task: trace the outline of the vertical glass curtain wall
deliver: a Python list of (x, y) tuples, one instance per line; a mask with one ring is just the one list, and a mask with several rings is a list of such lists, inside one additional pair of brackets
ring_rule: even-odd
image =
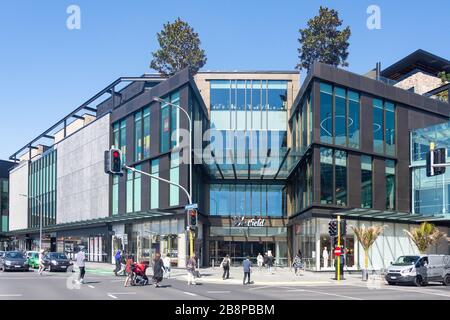
[(303, 163), (302, 163), (293, 180), (292, 189), (293, 193), (292, 196), (293, 212), (297, 213), (308, 207), (312, 204), (313, 197), (312, 182), (312, 157), (307, 157)]
[(372, 164), (372, 156), (361, 155), (360, 160), (361, 158), (361, 208), (372, 208), (373, 202), (373, 197), (372, 193), (373, 188), (373, 184), (372, 171), (373, 173)]
[(305, 99), (301, 102), (301, 107), (295, 114), (292, 119), (292, 147), (304, 149), (310, 145), (312, 141), (313, 123), (313, 112), (311, 104), (311, 96), (309, 91), (305, 95)]
[(396, 200), (395, 186), (396, 182), (395, 173), (396, 175), (395, 168), (395, 161), (393, 160), (385, 160), (385, 167), (386, 189), (386, 209), (389, 210), (395, 210)]
[(320, 173), (321, 179), (320, 188), (320, 193), (321, 197), (320, 202), (322, 204), (332, 204), (340, 206), (347, 206), (347, 152), (340, 150), (334, 150), (330, 148), (320, 148)]
[(276, 217), (284, 216), (285, 212), (283, 209), (283, 199), (286, 195), (283, 185), (259, 184), (212, 184), (210, 187), (210, 215), (232, 216), (235, 215), (241, 216)]
[(0, 179), (0, 218), (1, 216), (0, 225), (0, 231), (3, 232), (7, 232), (9, 228), (8, 224), (9, 224), (8, 220), (9, 216), (9, 181), (6, 177), (6, 179)]
[(329, 84), (321, 82), (320, 85), (320, 141), (329, 144), (333, 144), (352, 148), (359, 149), (360, 145), (360, 97), (359, 93)]
[(161, 99), (170, 102), (161, 104), (161, 121), (160, 144), (160, 149), (161, 153), (167, 152), (177, 144), (179, 140), (179, 133), (178, 131), (180, 112), (179, 108), (171, 106), (171, 104), (179, 106), (180, 102), (180, 96), (178, 90)]
[(147, 107), (142, 110), (136, 113), (135, 114), (135, 161), (140, 161), (149, 157), (150, 155), (150, 107)]
[(29, 228), (38, 228), (40, 225), (40, 216), (42, 213), (42, 218), (43, 226), (46, 226), (56, 224), (56, 150), (52, 150), (43, 154), (41, 158), (31, 163), (29, 173), (29, 180), (28, 193), (29, 197), (28, 202), (28, 224)]
[[(138, 212), (142, 211), (141, 210), (141, 174), (136, 172), (129, 171), (127, 172), (126, 195), (126, 213)], [(141, 164), (134, 167), (138, 170), (142, 170)]]
[(393, 103), (374, 98), (373, 101), (373, 124), (374, 152), (393, 156), (395, 153), (395, 127), (395, 106)]

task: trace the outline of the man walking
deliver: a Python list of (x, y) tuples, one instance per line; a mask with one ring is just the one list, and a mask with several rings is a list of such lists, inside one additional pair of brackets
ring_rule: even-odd
[(77, 253), (76, 258), (76, 263), (80, 271), (79, 278), (79, 283), (83, 284), (84, 283), (85, 267), (85, 263), (86, 257), (84, 251), (84, 249), (82, 249)]
[[(247, 257), (243, 262), (244, 277), (243, 282), (244, 285), (252, 283), (250, 281), (251, 266), (251, 263), (249, 259), (249, 257)], [(246, 281), (247, 277), (248, 279), (247, 284)]]
[(194, 273), (196, 269), (196, 263), (195, 254), (192, 254), (190, 258), (187, 263), (188, 282), (188, 285), (192, 285), (190, 284), (196, 285)]
[(169, 254), (168, 254), (163, 258), (164, 272), (165, 273), (167, 278), (170, 278), (171, 268), (171, 260)]
[(121, 252), (122, 251), (118, 250), (117, 251), (114, 258), (115, 258), (115, 267), (114, 272), (115, 276), (119, 275), (116, 273), (121, 270)]
[(39, 267), (38, 271), (41, 276), (42, 274), (45, 269), (44, 260), (44, 255), (45, 251), (42, 249), (41, 251), (40, 249), (38, 260)]

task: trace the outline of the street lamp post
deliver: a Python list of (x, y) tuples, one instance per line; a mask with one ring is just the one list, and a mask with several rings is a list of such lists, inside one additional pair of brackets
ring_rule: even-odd
[(30, 198), (38, 202), (39, 205), (40, 225), (39, 229), (40, 227), (39, 248), (39, 252), (41, 252), (42, 248), (42, 229), (43, 225), (42, 218), (42, 203), (37, 197), (33, 196), (29, 196), (24, 194), (21, 194), (19, 195), (28, 198)]

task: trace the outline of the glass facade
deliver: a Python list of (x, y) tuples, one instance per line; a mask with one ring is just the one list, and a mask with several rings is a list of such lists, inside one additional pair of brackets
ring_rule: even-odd
[(8, 222), (9, 216), (9, 181), (7, 178), (3, 179), (4, 178), (0, 179), (0, 231), (3, 232), (7, 232), (9, 228)]
[(292, 148), (298, 148), (305, 149), (310, 145), (312, 141), (313, 123), (312, 124), (313, 119), (312, 115), (313, 113), (311, 103), (311, 96), (309, 90), (305, 95), (303, 102), (301, 104), (301, 108), (293, 115), (292, 126)]
[(29, 178), (28, 193), (29, 197), (28, 204), (28, 226), (31, 228), (38, 228), (40, 224), (40, 215), (42, 215), (42, 222), (44, 226), (56, 224), (56, 150), (51, 149), (43, 154), (39, 159), (31, 163), (29, 171)]
[[(447, 169), (444, 174), (430, 177), (426, 177), (426, 170), (425, 166), (426, 160), (426, 155), (429, 150), (429, 146), (431, 142), (435, 142), (435, 148), (445, 148), (449, 149), (450, 143), (450, 122), (437, 125), (415, 130), (411, 132), (411, 145), (412, 185), (413, 193), (412, 191), (413, 213), (425, 215), (445, 215), (450, 216), (450, 170)], [(447, 150), (447, 155), (446, 162), (450, 162), (449, 152)]]
[(320, 85), (320, 141), (324, 143), (339, 145), (358, 149), (360, 144), (360, 110), (359, 93), (322, 82)]
[(283, 198), (285, 197), (284, 186), (272, 184), (212, 184), (210, 187), (210, 215), (231, 216), (236, 215), (240, 216), (277, 217), (285, 216), (285, 212), (283, 208)]
[[(170, 181), (179, 184), (180, 182), (180, 158), (178, 153), (172, 153), (171, 155), (170, 166)], [(178, 206), (179, 204), (179, 194), (180, 190), (177, 186), (171, 185), (170, 184), (169, 201), (170, 201), (169, 205), (172, 206)]]
[(360, 160), (361, 158), (361, 208), (372, 208), (373, 202), (373, 197), (372, 193), (373, 188), (372, 165), (372, 156), (361, 155)]
[(297, 213), (308, 207), (312, 205), (313, 196), (312, 181), (312, 161), (311, 157), (305, 158), (305, 162), (301, 164), (299, 169), (294, 177), (292, 185), (292, 197), (291, 195), (292, 211), (293, 213)]
[(135, 161), (140, 161), (144, 159), (149, 158), (150, 154), (150, 108), (148, 107), (134, 114), (135, 120)]
[[(138, 212), (142, 211), (141, 210), (141, 174), (136, 172), (127, 171), (126, 194), (126, 213)], [(140, 164), (135, 167), (138, 170), (142, 170)]]
[(395, 121), (395, 106), (393, 103), (374, 98), (373, 101), (373, 126), (374, 152), (388, 155), (392, 156), (395, 155), (396, 126)]
[(347, 152), (339, 150), (334, 150), (330, 148), (320, 148), (320, 175), (321, 179), (320, 186), (320, 193), (321, 195), (320, 204), (334, 204), (340, 206), (347, 206)]
[(391, 160), (385, 160), (385, 164), (386, 192), (386, 209), (389, 210), (395, 210), (396, 195), (396, 191), (395, 184), (396, 186), (395, 168), (395, 161)]
[(180, 100), (179, 92), (175, 91), (168, 96), (161, 98), (170, 103), (163, 103), (161, 106), (161, 116), (160, 149), (161, 153), (167, 152), (177, 144), (179, 140), (179, 135), (178, 128), (179, 124), (180, 110), (177, 108), (172, 106), (171, 104), (179, 106)]
[[(159, 207), (159, 181), (156, 179), (151, 179), (150, 182), (150, 207), (151, 209), (155, 209)], [(159, 159), (156, 159), (151, 161), (151, 174), (155, 176), (159, 177)]]

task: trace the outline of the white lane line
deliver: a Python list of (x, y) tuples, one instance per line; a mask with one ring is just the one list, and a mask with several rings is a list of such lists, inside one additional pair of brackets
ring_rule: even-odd
[(254, 290), (256, 290), (268, 288), (274, 288), (274, 286), (263, 286), (261, 287), (256, 287), (248, 289), (249, 291)]
[(440, 293), (433, 291), (429, 291), (429, 289), (425, 289), (422, 291), (412, 289), (410, 290), (405, 288), (386, 286), (382, 289), (407, 292), (425, 294), (432, 295), (441, 296), (445, 297), (450, 298), (450, 295), (448, 294)]
[(324, 292), (319, 291), (309, 290), (304, 289), (305, 292), (309, 292), (314, 293), (328, 295), (333, 296), (340, 297), (348, 299), (357, 300), (364, 300), (361, 298), (354, 297), (343, 295), (330, 293)]
[(116, 295), (133, 295), (137, 293), (135, 292), (119, 292), (117, 293), (109, 293), (107, 294)]
[(90, 285), (87, 286), (93, 289), (96, 288), (94, 286)]
[(111, 294), (108, 294), (108, 296), (114, 299), (119, 299), (117, 297)]
[(212, 294), (217, 293), (231, 293), (231, 291), (207, 291), (207, 293), (214, 293)]
[(182, 292), (188, 295), (195, 296), (196, 296), (198, 295), (190, 292)]
[(19, 297), (23, 296), (23, 294), (0, 294), (0, 297)]

